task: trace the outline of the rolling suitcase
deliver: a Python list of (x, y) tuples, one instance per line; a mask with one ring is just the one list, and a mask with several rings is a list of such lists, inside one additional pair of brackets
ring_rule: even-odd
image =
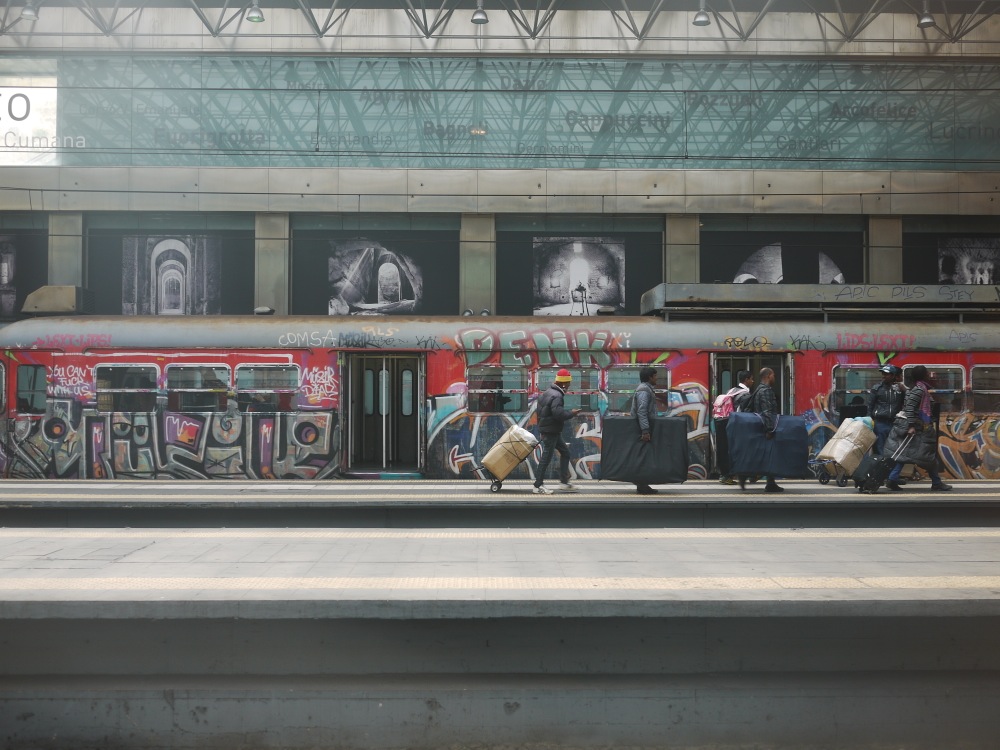
[(880, 455), (868, 455), (864, 457), (853, 475), (854, 482), (859, 492), (874, 494), (883, 486), (897, 462), (896, 457), (903, 454), (914, 436), (909, 435), (902, 442), (896, 452), (892, 456)]

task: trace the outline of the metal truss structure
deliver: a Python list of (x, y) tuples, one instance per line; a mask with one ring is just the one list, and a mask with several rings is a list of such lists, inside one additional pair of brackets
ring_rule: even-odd
[[(665, 16), (682, 13), (687, 19), (703, 8), (711, 21), (706, 25), (683, 24), (683, 29), (700, 40), (748, 41), (769, 14), (814, 15), (815, 23), (795, 24), (792, 41), (829, 40), (852, 43), (883, 14), (909, 15), (927, 40), (952, 44), (961, 41), (994, 16), (1000, 15), (1000, 0), (704, 0), (493, 0), (480, 0), (486, 12), (506, 15), (514, 38), (536, 40), (551, 33), (554, 20), (561, 14), (583, 11), (607, 13), (607, 36), (642, 41), (660, 37)], [(80, 36), (95, 35), (110, 37), (129, 33), (143, 13), (193, 13), (212, 37), (268, 33), (265, 23), (248, 23), (247, 13), (258, 7), (265, 15), (272, 11), (301, 13), (310, 35), (320, 38), (338, 35), (351, 14), (358, 11), (396, 13), (408, 20), (412, 38), (424, 39), (473, 36), (478, 27), (469, 22), (478, 0), (237, 0), (0, 0), (0, 35), (32, 36), (34, 29), (31, 10), (40, 16), (53, 7), (74, 8), (87, 25), (63, 33)]]

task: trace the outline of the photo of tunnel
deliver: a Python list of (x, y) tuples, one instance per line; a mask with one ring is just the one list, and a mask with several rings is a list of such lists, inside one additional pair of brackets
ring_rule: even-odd
[(578, 316), (596, 316), (601, 307), (612, 307), (616, 313), (625, 310), (625, 243), (623, 238), (599, 237), (537, 237), (533, 243), (533, 297), (534, 315), (543, 316), (561, 315)]

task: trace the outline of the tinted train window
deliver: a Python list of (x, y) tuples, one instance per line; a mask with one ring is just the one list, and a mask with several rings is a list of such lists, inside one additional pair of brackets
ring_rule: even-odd
[[(934, 403), (939, 404), (941, 413), (958, 412), (963, 410), (964, 373), (962, 367), (935, 365), (926, 365), (929, 375), (929, 379), (932, 386), (931, 393)], [(903, 381), (907, 388), (912, 387), (914, 382), (912, 372), (913, 365), (904, 366)]]
[[(608, 411), (614, 413), (631, 413), (633, 395), (640, 382), (640, 371), (648, 365), (630, 365), (611, 367), (607, 372)], [(662, 369), (657, 368), (658, 380), (655, 390), (657, 397), (657, 411), (661, 412), (673, 407), (683, 405), (683, 396), (678, 394), (679, 403), (671, 403), (672, 399), (668, 394), (668, 378)]]
[(883, 375), (876, 366), (861, 367), (857, 366), (838, 366), (833, 367), (834, 390), (829, 405), (829, 410), (841, 416), (845, 406), (855, 410), (859, 413), (846, 414), (842, 416), (866, 416), (868, 394), (871, 389), (882, 382)]
[(224, 366), (169, 366), (166, 371), (167, 410), (181, 412), (226, 411), (227, 406), (227, 394), (229, 387), (229, 369)]
[(139, 412), (156, 410), (157, 368), (150, 366), (120, 365), (106, 365), (95, 367), (97, 407), (100, 412)]
[(525, 368), (489, 366), (474, 366), (468, 368), (467, 374), (468, 382), (468, 411), (492, 413), (501, 412), (523, 412), (527, 410), (528, 374)]
[(269, 366), (238, 366), (236, 370), (236, 395), (238, 405), (241, 411), (259, 412), (280, 412), (293, 410), (294, 397), (299, 385), (299, 371), (295, 365), (275, 365)]
[(596, 368), (547, 368), (538, 370), (536, 376), (536, 389), (540, 394), (553, 384), (556, 375), (560, 369), (567, 369), (572, 377), (564, 399), (564, 406), (568, 409), (581, 409), (585, 411), (598, 411), (600, 407), (600, 370)]
[(26, 414), (44, 414), (46, 410), (46, 370), (45, 366), (19, 365), (16, 370), (17, 384), (16, 406), (19, 413)]
[(977, 413), (994, 413), (1000, 411), (1000, 366), (976, 366), (971, 369), (972, 410)]

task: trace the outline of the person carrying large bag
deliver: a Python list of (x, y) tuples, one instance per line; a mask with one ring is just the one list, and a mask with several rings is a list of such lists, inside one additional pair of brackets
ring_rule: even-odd
[(885, 483), (893, 491), (901, 491), (900, 476), (904, 465), (912, 463), (926, 470), (932, 482), (931, 491), (951, 491), (952, 486), (943, 482), (937, 470), (937, 429), (934, 423), (929, 375), (926, 366), (918, 365), (911, 370), (915, 383), (906, 393), (903, 403), (903, 412), (895, 420), (892, 431), (886, 440), (884, 453), (894, 455), (908, 434), (915, 437), (896, 458), (897, 462)]

